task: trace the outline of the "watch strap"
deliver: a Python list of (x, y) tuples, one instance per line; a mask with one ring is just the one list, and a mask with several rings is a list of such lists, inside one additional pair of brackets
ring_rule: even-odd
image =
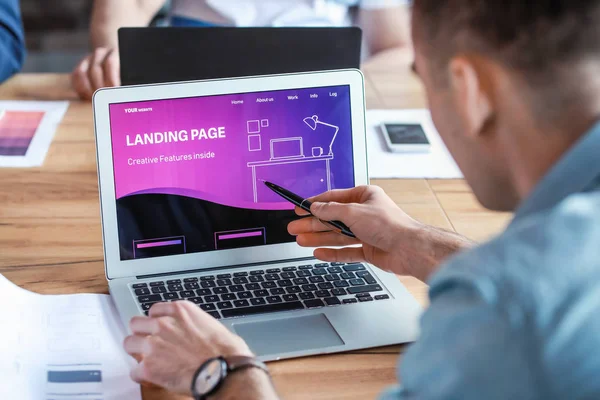
[(255, 357), (245, 356), (234, 355), (222, 357), (228, 366), (228, 372), (231, 373), (237, 370), (253, 367), (259, 368), (269, 374), (269, 370), (265, 363), (261, 362)]

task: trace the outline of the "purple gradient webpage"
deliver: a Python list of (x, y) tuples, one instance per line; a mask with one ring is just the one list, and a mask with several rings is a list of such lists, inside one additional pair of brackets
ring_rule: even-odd
[(350, 95), (348, 86), (302, 89), (110, 104), (110, 119), (121, 260), (153, 257), (292, 242), (294, 238), (287, 233), (287, 224), (298, 217), (293, 213), (293, 206), (266, 187), (262, 181), (270, 181), (307, 198), (331, 189), (353, 187), (355, 183), (353, 164)]

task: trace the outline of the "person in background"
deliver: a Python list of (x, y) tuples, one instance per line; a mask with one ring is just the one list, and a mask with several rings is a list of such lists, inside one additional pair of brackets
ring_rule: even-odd
[[(258, 26), (273, 27), (348, 26), (356, 22), (363, 30), (369, 54), (373, 55), (384, 50), (401, 47), (408, 47), (410, 34), (408, 0), (171, 0), (169, 20), (171, 26), (194, 26), (198, 27), (227, 26), (247, 27)], [(117, 30), (121, 27), (147, 26), (156, 14), (165, 4), (165, 0), (95, 0), (91, 20), (90, 34), (93, 51), (81, 60), (72, 73), (72, 83), (75, 90), (83, 99), (90, 99), (97, 88), (120, 86), (120, 71)], [(350, 6), (358, 6), (357, 22), (353, 20)]]
[(23, 64), (26, 55), (24, 36), (24, 31), (21, 16), (19, 0), (0, 0), (0, 83), (5, 81), (20, 70)]
[[(600, 317), (600, 0), (413, 0), (413, 28), (416, 71), (424, 83), (434, 123), (479, 201), (490, 210), (517, 211), (505, 231), (486, 243), (476, 246), (455, 234), (419, 223), (403, 212), (380, 188), (367, 186), (325, 193), (313, 199), (312, 216), (294, 221), (287, 227), (301, 246), (316, 247), (315, 258), (340, 262), (366, 261), (397, 274), (414, 276), (429, 283), (430, 305), (422, 317), (420, 338), (404, 353), (398, 375), (399, 385), (382, 394), (381, 399), (542, 400), (575, 400), (600, 399)], [(189, 301), (155, 304), (146, 316), (135, 316), (130, 323), (132, 334), (124, 340), (125, 351), (142, 360), (131, 372), (136, 381), (147, 381), (190, 395), (194, 373), (208, 358), (225, 355), (253, 356), (245, 342)], [(208, 399), (278, 399), (268, 375), (257, 367), (232, 373)], [(317, 219), (342, 221), (357, 235), (357, 241), (327, 230)]]

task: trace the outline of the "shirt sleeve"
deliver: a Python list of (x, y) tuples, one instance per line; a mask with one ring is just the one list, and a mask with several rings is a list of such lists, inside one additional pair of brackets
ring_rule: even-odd
[(410, 4), (410, 0), (360, 0), (359, 6), (364, 9), (376, 9), (389, 8), (401, 6)]
[(4, 81), (20, 70), (24, 61), (25, 55), (25, 51), (24, 34), (19, 3), (19, 0), (0, 0), (0, 83)]
[(537, 398), (532, 368), (530, 368), (528, 354), (532, 351), (522, 331), (518, 310), (501, 307), (496, 303), (492, 285), (484, 282), (471, 282), (464, 277), (439, 280), (430, 288), (431, 305), (422, 317), (420, 339), (404, 354), (399, 370), (399, 379), (403, 387), (391, 388), (382, 394), (380, 400), (404, 400), (408, 399), (431, 400), (451, 399), (474, 400), (500, 400), (516, 398)]

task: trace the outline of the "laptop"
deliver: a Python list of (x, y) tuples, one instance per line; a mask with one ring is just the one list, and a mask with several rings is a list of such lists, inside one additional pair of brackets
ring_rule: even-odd
[[(398, 344), (416, 340), (421, 307), (395, 276), (365, 263), (327, 263), (313, 258), (313, 249), (299, 247), (287, 230), (288, 223), (297, 218), (291, 205), (262, 185), (263, 178), (308, 197), (325, 191), (328, 185), (336, 189), (368, 184), (363, 76), (359, 70), (340, 70), (101, 89), (95, 93), (93, 103), (97, 151), (105, 266), (110, 292), (125, 327), (132, 316), (147, 314), (153, 303), (188, 299), (247, 341), (252, 350), (264, 361)], [(305, 152), (331, 144), (331, 135), (318, 135), (303, 120), (313, 116), (339, 128), (333, 148), (336, 157), (270, 159), (269, 141), (301, 137)]]
[(254, 27), (250, 28), (222, 27), (197, 28), (191, 27), (128, 27), (119, 29), (118, 34), (122, 85), (131, 85), (248, 76), (355, 68), (359, 68), (361, 57), (362, 31), (357, 27)]
[(271, 150), (270, 152), (271, 156), (271, 160), (282, 159), (304, 158), (304, 154), (303, 137), (293, 137), (291, 138), (286, 138), (270, 139), (270, 146)]

